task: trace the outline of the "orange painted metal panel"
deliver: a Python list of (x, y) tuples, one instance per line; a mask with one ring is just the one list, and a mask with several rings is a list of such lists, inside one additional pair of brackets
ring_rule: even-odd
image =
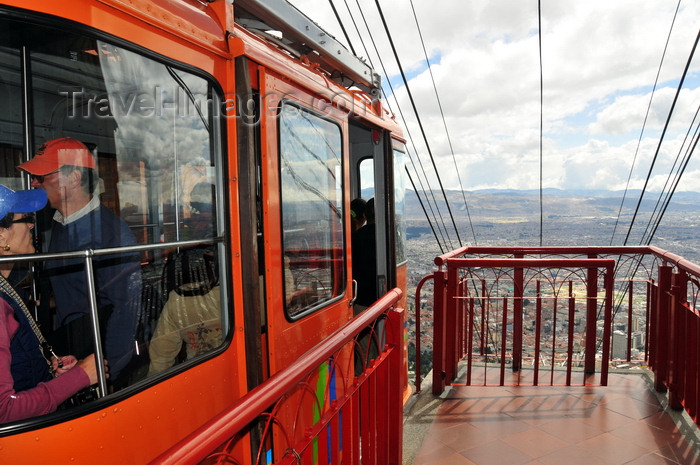
[[(232, 341), (225, 351), (212, 359), (101, 409), (72, 420), (28, 432), (0, 437), (0, 463), (143, 463), (148, 462), (236, 401), (247, 392), (242, 297), (244, 290), (236, 277), (241, 274), (239, 227), (237, 200), (236, 120), (225, 119), (227, 140), (222, 141), (228, 160), (227, 172), (230, 206), (226, 219), (229, 231), (232, 279), (229, 284), (233, 313)], [(399, 126), (383, 112), (374, 113), (380, 105), (337, 86), (310, 66), (299, 63), (237, 27), (235, 36), (226, 36), (231, 28), (232, 8), (222, 0), (210, 7), (202, 2), (155, 0), (73, 0), (69, 2), (11, 0), (4, 4), (71, 21), (130, 42), (134, 45), (196, 68), (214, 77), (223, 90), (225, 98), (235, 95), (234, 72), (230, 54), (245, 54), (258, 63), (250, 70), (259, 69), (261, 92), (293, 92), (299, 102), (336, 120), (343, 134), (343, 156), (347, 157), (348, 108), (370, 125), (386, 128), (400, 134)], [(352, 318), (352, 310), (349, 305), (350, 273), (345, 271), (345, 293), (328, 306), (295, 322), (288, 321), (284, 315), (281, 290), (282, 266), (276, 119), (263, 117), (261, 125), (264, 176), (265, 256), (270, 259), (266, 262), (269, 354), (270, 373), (279, 371)], [(406, 282), (404, 266), (398, 275), (403, 290)], [(345, 158), (344, 183), (349, 186), (349, 169)], [(343, 354), (341, 362), (349, 364), (350, 354)]]
[[(216, 357), (132, 395), (121, 399), (104, 408), (61, 423), (18, 434), (7, 434), (0, 438), (0, 463), (50, 463), (103, 464), (146, 463), (240, 398), (247, 391), (243, 327), (237, 325), (231, 328), (233, 336), (229, 346)], [(233, 94), (233, 66), (226, 53), (225, 30), (218, 26), (218, 19), (213, 11), (195, 7), (185, 2), (146, 2), (168, 14), (161, 17), (160, 23), (149, 21), (146, 16), (135, 18), (133, 10), (115, 7), (121, 2), (104, 2), (75, 0), (70, 2), (38, 1), (31, 2), (9, 1), (5, 5), (25, 8), (92, 27), (134, 43), (136, 47), (142, 47), (200, 69), (214, 76), (226, 94)], [(231, 254), (227, 259), (231, 264), (233, 278), (229, 285), (233, 311), (232, 322), (243, 322), (242, 289), (236, 278), (240, 273), (237, 204), (237, 185), (232, 181), (229, 190), (231, 213), (227, 218), (230, 231)], [(230, 181), (236, 180), (235, 139), (235, 119), (226, 120), (229, 139), (224, 144), (224, 153), (229, 153), (228, 176)], [(187, 32), (183, 32), (178, 22), (187, 21)]]
[[(261, 73), (261, 87), (264, 94), (261, 127), (262, 136), (263, 189), (266, 259), (268, 313), (267, 321), (270, 373), (274, 374), (334, 331), (352, 317), (352, 309), (349, 304), (349, 296), (347, 291), (337, 299), (323, 308), (294, 322), (289, 322), (284, 312), (283, 277), (282, 225), (281, 217), (278, 146), (277, 108), (283, 99), (294, 101), (308, 108), (312, 108), (313, 102), (317, 97), (299, 87), (291, 85), (284, 79), (267, 71)], [(346, 122), (335, 120), (341, 127), (341, 131), (346, 134)], [(348, 272), (346, 274), (345, 289), (349, 288)], [(347, 159), (347, 149), (342, 156)]]

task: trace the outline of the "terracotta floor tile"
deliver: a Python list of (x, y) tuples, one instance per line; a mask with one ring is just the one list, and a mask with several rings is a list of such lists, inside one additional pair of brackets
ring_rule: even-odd
[(611, 465), (620, 465), (629, 463), (649, 453), (648, 449), (630, 443), (609, 433), (605, 433), (577, 444), (588, 451), (589, 456), (595, 456), (605, 463)]
[(434, 436), (426, 436), (416, 457), (413, 463), (416, 465), (429, 463), (436, 460), (440, 460), (456, 453), (456, 451), (445, 445)]
[(591, 460), (591, 456), (588, 451), (581, 447), (576, 445), (573, 445), (565, 448), (560, 449), (538, 459), (543, 465), (590, 465), (594, 464), (598, 465), (595, 461)]
[(628, 442), (634, 444), (652, 451), (665, 447), (669, 444), (673, 444), (677, 442), (681, 436), (675, 425), (668, 429), (661, 429), (644, 422), (634, 422), (616, 429), (609, 433)]
[(497, 434), (485, 432), (467, 423), (466, 423), (447, 429), (441, 431), (437, 439), (449, 447), (457, 451), (468, 449), (498, 438)]
[(532, 428), (520, 433), (513, 434), (502, 440), (503, 441), (532, 457), (538, 458), (549, 454), (555, 451), (569, 446), (569, 444), (536, 428)]
[[(647, 383), (639, 376), (610, 374), (609, 386), (454, 386), (446, 393), (436, 415), (421, 417), (418, 421), (432, 421), (412, 465), (620, 465), (624, 464), (647, 465), (700, 465), (700, 460), (682, 435), (669, 415), (665, 413)], [(493, 373), (489, 373), (488, 379), (493, 379)]]
[(658, 453), (650, 453), (646, 455), (635, 460), (634, 463), (636, 465), (678, 465), (680, 464), (676, 461), (668, 458), (657, 454)]
[(663, 410), (658, 403), (655, 405), (628, 397), (622, 396), (610, 402), (600, 405), (606, 408), (613, 411), (637, 420), (643, 419), (659, 413)]
[(513, 434), (528, 430), (531, 426), (526, 423), (502, 413), (498, 413), (487, 416), (483, 415), (479, 416), (469, 416), (466, 420), (469, 424), (477, 428), (483, 433), (503, 438)]
[(535, 457), (529, 456), (518, 449), (500, 440), (496, 440), (461, 452), (461, 454), (473, 462), (478, 465), (523, 465), (532, 461)]
[(577, 444), (600, 435), (605, 432), (597, 427), (583, 423), (582, 421), (575, 421), (570, 418), (562, 418), (539, 426), (539, 429), (569, 444)]
[(585, 416), (580, 419), (582, 423), (595, 427), (604, 432), (608, 432), (634, 422), (636, 421), (629, 417), (605, 408), (593, 408)]
[(461, 455), (454, 452), (448, 455), (442, 457), (434, 456), (424, 457), (422, 456), (416, 457), (416, 462), (415, 460), (414, 465), (478, 465)]
[(684, 465), (700, 465), (700, 455), (696, 454), (688, 444), (684, 441), (680, 441), (678, 442), (667, 446), (655, 452), (655, 453), (675, 462)]

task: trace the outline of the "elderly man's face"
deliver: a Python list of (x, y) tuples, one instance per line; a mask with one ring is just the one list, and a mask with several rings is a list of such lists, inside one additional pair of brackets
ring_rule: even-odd
[(43, 176), (32, 176), (31, 186), (37, 188), (42, 188), (46, 191), (49, 203), (53, 208), (57, 208), (60, 206), (62, 194), (62, 183), (64, 176), (60, 171), (56, 171)]

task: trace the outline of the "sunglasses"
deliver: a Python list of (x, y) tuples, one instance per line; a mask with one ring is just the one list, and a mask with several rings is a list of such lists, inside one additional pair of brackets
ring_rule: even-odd
[(10, 222), (11, 224), (22, 223), (34, 223), (35, 221), (35, 215), (32, 213), (22, 216), (21, 218), (15, 219)]
[(22, 223), (35, 223), (35, 216), (32, 212), (17, 219), (9, 220), (5, 218), (0, 221), (0, 228), (9, 229), (13, 224)]
[(48, 173), (44, 175), (31, 175), (32, 179), (36, 180), (39, 184), (43, 184), (45, 180), (46, 177), (50, 176), (59, 172), (61, 170), (56, 170), (56, 171)]

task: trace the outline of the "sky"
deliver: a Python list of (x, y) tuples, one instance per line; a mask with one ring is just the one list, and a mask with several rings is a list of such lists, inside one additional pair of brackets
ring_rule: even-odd
[[(410, 169), (425, 170), (432, 187), (438, 189), (429, 156), (431, 152), (445, 189), (548, 189), (608, 190), (641, 189), (653, 165), (647, 191), (661, 192), (687, 152), (698, 122), (693, 120), (700, 105), (700, 49), (695, 54), (669, 121), (668, 116), (700, 27), (700, 1), (688, 0), (541, 0), (543, 105), (541, 113), (538, 1), (532, 0), (333, 0), (358, 55), (367, 58), (382, 76), (387, 103), (409, 134)], [(329, 3), (321, 0), (293, 0), (289, 1), (341, 42), (347, 42)], [(376, 1), (381, 7), (426, 134), (425, 144), (378, 12)], [(676, 191), (700, 191), (700, 156), (690, 158)], [(540, 115), (543, 122), (542, 152), (540, 156)], [(354, 16), (357, 27), (353, 26), (348, 9)], [(665, 138), (659, 138), (668, 120)]]

